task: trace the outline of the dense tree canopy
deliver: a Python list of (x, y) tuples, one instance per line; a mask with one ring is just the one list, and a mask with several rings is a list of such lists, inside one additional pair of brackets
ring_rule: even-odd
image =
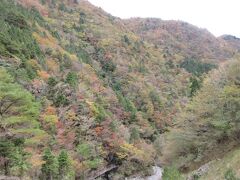
[(178, 127), (177, 127), (170, 132), (168, 138), (171, 138), (175, 142), (171, 147), (167, 146), (164, 148), (170, 148), (174, 155), (174, 154), (182, 159), (178, 165), (183, 167), (188, 165), (189, 162), (193, 163), (193, 162), (197, 163), (207, 159), (217, 156), (218, 151), (227, 151), (240, 141), (238, 139), (240, 131), (240, 85), (239, 81), (240, 69), (240, 63), (239, 58), (227, 63), (218, 70), (212, 72), (211, 76), (204, 80), (202, 87), (181, 115)]
[[(134, 174), (138, 174), (144, 176), (150, 173), (151, 166), (162, 162), (166, 156), (168, 164), (176, 160), (184, 170), (188, 164), (203, 163), (207, 153), (211, 155), (212, 150), (228, 141), (234, 144), (239, 136), (239, 68), (239, 62), (230, 60), (225, 64), (224, 58), (232, 57), (232, 52), (237, 52), (236, 45), (216, 38), (206, 31), (182, 22), (142, 19), (122, 20), (114, 17), (86, 1), (64, 0), (1, 0), (0, 5), (0, 162), (0, 174), (19, 176), (23, 179), (73, 179), (77, 178), (88, 179), (103, 176), (110, 179), (123, 179)], [(164, 177), (174, 179), (181, 177), (178, 169), (170, 167), (166, 169)], [(219, 66), (219, 71), (212, 70)]]
[(37, 133), (40, 133), (39, 124), (37, 120), (39, 115), (39, 110), (40, 108), (39, 103), (35, 102), (35, 100), (33, 96), (19, 85), (14, 82), (13, 78), (9, 75), (5, 69), (0, 68), (0, 121), (1, 131), (5, 133), (9, 133), (14, 136), (23, 137), (30, 137)]

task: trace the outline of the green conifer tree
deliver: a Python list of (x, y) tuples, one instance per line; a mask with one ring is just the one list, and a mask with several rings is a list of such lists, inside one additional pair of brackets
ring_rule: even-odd
[(50, 180), (52, 180), (57, 179), (58, 171), (58, 163), (56, 158), (52, 152), (48, 147), (44, 152), (43, 156), (42, 158), (44, 162), (45, 160), (45, 162), (42, 166), (41, 172), (42, 170), (43, 179)]

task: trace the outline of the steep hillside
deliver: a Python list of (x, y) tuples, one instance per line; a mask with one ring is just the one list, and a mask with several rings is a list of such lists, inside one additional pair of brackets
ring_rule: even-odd
[(222, 158), (215, 159), (205, 164), (198, 169), (194, 171), (187, 175), (186, 174), (186, 178), (193, 179), (195, 178), (203, 180), (210, 179), (210, 180), (215, 179), (237, 180), (238, 180), (240, 176), (239, 171), (239, 167), (240, 153), (239, 146), (232, 151), (228, 153)]
[(229, 180), (233, 179), (238, 180), (240, 176), (239, 169), (240, 169), (239, 164), (240, 157), (240, 153), (239, 149), (237, 149), (232, 152), (228, 153), (223, 159), (218, 159), (211, 162), (208, 167), (206, 173), (203, 173), (200, 179), (204, 180), (205, 179), (229, 179)]
[(150, 18), (143, 19), (141, 18), (133, 18), (128, 20), (125, 20), (125, 24), (134, 32), (139, 35), (142, 39), (153, 43), (158, 46), (162, 47), (165, 51), (165, 53), (173, 54), (177, 53), (180, 54), (186, 58), (209, 59), (222, 60), (226, 59), (232, 56), (240, 47), (236, 46), (229, 47), (228, 44), (224, 38), (216, 38), (209, 32), (205, 29), (201, 29), (185, 22), (179, 21), (166, 21), (158, 19)]
[(239, 52), (240, 48), (240, 38), (234, 37), (236, 36), (228, 35), (223, 35), (218, 38), (221, 39), (225, 41), (228, 47), (232, 47), (230, 48), (235, 49)]
[(222, 65), (219, 69), (212, 72), (209, 77), (204, 80), (202, 87), (193, 98), (186, 107), (179, 115), (179, 119), (178, 123), (170, 132), (165, 134), (165, 138), (162, 151), (163, 155), (162, 159), (164, 163), (174, 162), (183, 171), (188, 171), (197, 168), (205, 162), (215, 159), (223, 157), (226, 152), (230, 151), (235, 147), (239, 145), (239, 140), (240, 96), (239, 78), (240, 70), (240, 64), (239, 57), (235, 57), (235, 60), (232, 60)]
[[(235, 50), (236, 45), (227, 45), (223, 48), (221, 42), (225, 40), (218, 40), (209, 33), (198, 29), (190, 25), (168, 22), (169, 26), (165, 41), (170, 44), (160, 44), (147, 38), (143, 38), (142, 33), (133, 31), (132, 27), (121, 19), (114, 17), (84, 0), (1, 0), (0, 5), (0, 136), (0, 173), (9, 176), (17, 176), (23, 179), (88, 179), (100, 178), (123, 179), (134, 174), (143, 175), (151, 173), (151, 166), (159, 164), (165, 160), (161, 156), (169, 145), (175, 145), (171, 139), (166, 147), (162, 147), (165, 134), (172, 133), (182, 120), (179, 116), (188, 102), (197, 94), (207, 73), (218, 66), (214, 59), (224, 60), (231, 56)], [(180, 28), (179, 35), (169, 31), (174, 28)], [(168, 151), (170, 156), (167, 161), (172, 162), (175, 155)], [(200, 35), (194, 40), (190, 37)], [(184, 46), (176, 51), (178, 45)], [(139, 19), (133, 21), (138, 24)], [(192, 50), (187, 42), (191, 43)], [(151, 28), (152, 24), (146, 25)], [(175, 41), (178, 36), (179, 41)]]
[[(11, 154), (1, 154), (3, 161), (2, 173), (16, 175), (31, 175), (34, 179), (39, 175), (45, 178), (52, 178), (58, 175), (57, 168), (68, 169), (59, 176), (90, 178), (97, 176), (106, 169), (118, 167), (118, 173), (120, 177), (128, 176), (140, 171), (144, 174), (148, 168), (154, 164), (158, 153), (157, 142), (160, 134), (173, 124), (175, 115), (179, 108), (185, 103), (188, 92), (189, 74), (174, 65), (169, 65), (167, 60), (163, 57), (162, 50), (140, 40), (138, 36), (131, 32), (117, 19), (90, 4), (86, 1), (77, 2), (63, 1), (18, 1), (23, 7), (13, 2), (3, 0), (1, 4), (1, 22), (3, 29), (1, 33), (1, 70), (8, 76), (15, 79), (12, 83), (18, 83), (36, 97), (35, 101), (39, 104), (38, 111), (40, 115), (36, 118), (40, 124), (36, 126), (46, 133), (47, 139), (40, 144), (41, 139), (28, 146), (27, 142), (22, 142), (22, 153), (20, 157), (26, 160), (23, 168), (15, 164)], [(2, 142), (2, 148), (7, 151), (5, 143), (13, 143), (15, 148), (16, 137), (22, 140), (28, 137), (28, 132), (24, 132), (16, 136), (12, 134)], [(24, 127), (24, 119), (17, 119), (17, 123)], [(5, 135), (10, 129), (3, 124)], [(61, 157), (67, 165), (60, 166)], [(22, 156), (26, 152), (31, 153), (29, 157)], [(1, 97), (1, 103), (5, 103), (5, 97)], [(12, 112), (6, 116), (13, 119)], [(11, 98), (9, 105), (13, 103)], [(8, 107), (8, 103), (4, 107)], [(31, 165), (31, 169), (27, 168)]]

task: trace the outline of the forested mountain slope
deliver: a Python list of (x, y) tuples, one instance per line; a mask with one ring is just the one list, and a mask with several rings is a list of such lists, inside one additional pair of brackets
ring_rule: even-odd
[(239, 137), (240, 99), (240, 76), (240, 64), (239, 57), (235, 57), (235, 59), (225, 63), (218, 69), (210, 73), (209, 77), (205, 78), (201, 89), (196, 94), (191, 101), (179, 115), (178, 123), (170, 132), (165, 134), (165, 143), (162, 150), (163, 156), (163, 162), (174, 162), (184, 171), (189, 171), (189, 169), (194, 169), (204, 162), (208, 162), (209, 160), (216, 159), (223, 157), (226, 152), (230, 151), (236, 147), (239, 147)]
[[(163, 146), (164, 134), (175, 132), (174, 128), (183, 121), (178, 118), (186, 105), (196, 94), (202, 85), (206, 73), (219, 66), (219, 62), (228, 59), (237, 51), (234, 44), (222, 46), (222, 41), (210, 36), (209, 50), (199, 48), (194, 56), (187, 53), (196, 49), (188, 49), (186, 41), (192, 42), (185, 36), (192, 36), (191, 32), (186, 32), (178, 43), (182, 43), (183, 49), (169, 51), (175, 41), (166, 40), (169, 44), (162, 45), (143, 38), (142, 33), (134, 32), (131, 26), (121, 19), (114, 17), (86, 1), (68, 0), (1, 0), (0, 5), (0, 135), (0, 170), (1, 174), (16, 176), (26, 179), (79, 179), (102, 178), (99, 176), (108, 176), (113, 179), (121, 179), (136, 174), (148, 175), (150, 167), (164, 161), (161, 156), (166, 151)], [(174, 32), (168, 35), (176, 39)], [(200, 38), (198, 44), (205, 47)], [(173, 146), (175, 141), (169, 141)], [(172, 162), (172, 155), (168, 160)], [(209, 60), (214, 58), (220, 61)], [(196, 31), (196, 35), (202, 34)], [(214, 47), (214, 53), (210, 47)]]
[(170, 20), (171, 21), (165, 21), (160, 19), (152, 18), (148, 18), (144, 19), (140, 18), (133, 18), (124, 21), (124, 24), (128, 26), (132, 31), (139, 35), (142, 39), (152, 43), (163, 48), (165, 52), (170, 54), (175, 53), (181, 54), (186, 58), (208, 59), (213, 59), (219, 61), (229, 58), (239, 50), (239, 42), (232, 46), (228, 46), (230, 42), (236, 42), (238, 38), (226, 38), (227, 36), (221, 38), (217, 38), (208, 31), (209, 30), (199, 28), (186, 22)]

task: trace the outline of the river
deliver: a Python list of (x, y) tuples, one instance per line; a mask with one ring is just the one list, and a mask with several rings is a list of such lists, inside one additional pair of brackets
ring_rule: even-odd
[(153, 166), (152, 169), (153, 167), (153, 175), (146, 177), (142, 178), (144, 177), (129, 178), (131, 179), (126, 178), (125, 180), (162, 180), (163, 169), (157, 166)]

